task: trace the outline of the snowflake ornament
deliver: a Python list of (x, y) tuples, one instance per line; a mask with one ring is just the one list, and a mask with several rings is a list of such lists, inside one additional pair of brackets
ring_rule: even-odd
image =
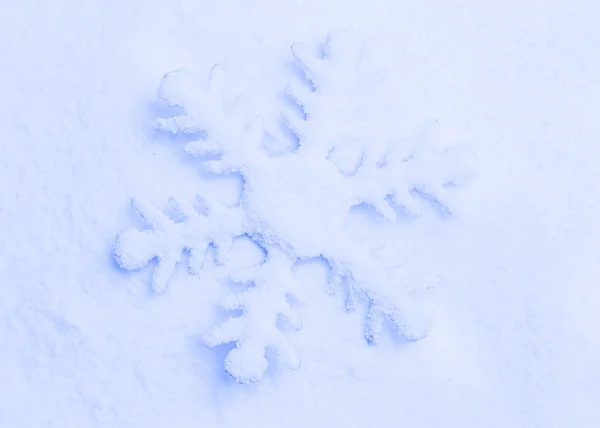
[(345, 290), (345, 309), (354, 310), (364, 303), (366, 307), (364, 336), (367, 343), (376, 344), (386, 323), (409, 342), (427, 337), (430, 319), (415, 302), (411, 290), (417, 282), (425, 289), (435, 284), (436, 278), (417, 279), (410, 275), (391, 275), (391, 265), (348, 236), (346, 225), (351, 208), (363, 204), (371, 205), (386, 221), (393, 222), (400, 212), (417, 218), (428, 200), (448, 214), (453, 215), (452, 188), (465, 184), (472, 176), (470, 152), (463, 147), (439, 148), (435, 121), (416, 139), (399, 139), (391, 126), (382, 126), (381, 111), (386, 108), (363, 67), (365, 44), (350, 30), (332, 30), (318, 54), (304, 44), (294, 43), (291, 49), (304, 78), (293, 81), (284, 91), (293, 104), (282, 110), (284, 121), (296, 140), (297, 149), (274, 156), (263, 145), (268, 125), (262, 116), (249, 111), (243, 99), (227, 95), (224, 69), (219, 64), (212, 68), (207, 86), (199, 85), (196, 77), (182, 70), (166, 74), (157, 93), (167, 104), (180, 110), (179, 116), (157, 119), (156, 128), (163, 133), (201, 136), (186, 145), (185, 150), (192, 156), (213, 156), (203, 164), (206, 174), (240, 173), (244, 183), (239, 206), (227, 209), (212, 201), (208, 215), (200, 215), (190, 207), (179, 208), (186, 220), (177, 224), (158, 210), (137, 204), (138, 210), (151, 229), (142, 231), (125, 231), (117, 240), (115, 255), (125, 269), (138, 269), (154, 258), (159, 258), (153, 287), (163, 292), (183, 250), (193, 252), (190, 271), (201, 269), (207, 246), (212, 243), (223, 253), (230, 247), (233, 237), (246, 234), (267, 252), (265, 263), (241, 272), (226, 262), (223, 268), (233, 282), (246, 282), (252, 285), (243, 292), (226, 296), (221, 304), (228, 310), (241, 310), (242, 314), (215, 326), (203, 338), (208, 347), (235, 341), (235, 347), (226, 357), (225, 370), (240, 383), (259, 381), (268, 365), (266, 350), (272, 348), (284, 363), (292, 368), (299, 367), (300, 359), (278, 325), (278, 320), (285, 318), (294, 329), (302, 323), (287, 299), (302, 290), (293, 273), (294, 262), (323, 256), (330, 266), (329, 291)]

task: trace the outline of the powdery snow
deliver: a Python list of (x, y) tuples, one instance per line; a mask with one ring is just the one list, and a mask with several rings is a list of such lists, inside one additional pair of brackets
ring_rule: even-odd
[(600, 343), (592, 328), (600, 321), (598, 204), (599, 122), (598, 6), (593, 2), (449, 2), (351, 1), (87, 2), (26, 0), (1, 6), (0, 133), (0, 277), (4, 286), (0, 299), (0, 426), (246, 426), (595, 427), (599, 424)]

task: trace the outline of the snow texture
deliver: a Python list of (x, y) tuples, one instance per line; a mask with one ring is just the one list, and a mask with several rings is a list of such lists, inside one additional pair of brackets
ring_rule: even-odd
[(184, 70), (175, 71), (165, 75), (159, 87), (158, 95), (167, 105), (181, 109), (184, 113), (172, 118), (159, 118), (156, 123), (156, 128), (160, 131), (173, 134), (192, 134), (205, 133), (206, 138), (192, 141), (186, 144), (185, 151), (192, 156), (220, 155), (220, 160), (205, 162), (206, 172), (217, 174), (237, 171), (244, 162), (245, 156), (267, 156), (264, 152), (255, 149), (260, 146), (264, 131), (263, 119), (257, 115), (249, 124), (243, 98), (228, 96), (226, 90), (225, 71), (222, 65), (216, 64), (211, 70), (207, 87), (194, 92), (198, 86), (192, 76)]
[[(388, 0), (50, 1), (4, 1), (0, 7), (0, 272), (0, 427), (202, 427), (487, 428), (600, 428), (600, 286), (600, 119), (600, 1), (469, 1), (427, 2)], [(243, 307), (229, 313), (219, 306), (222, 297), (271, 287), (254, 307), (274, 307), (284, 281), (231, 283), (242, 267), (259, 265), (282, 251), (306, 300), (289, 299), (290, 306), (303, 321), (299, 332), (282, 319), (275, 325), (303, 363), (294, 372), (270, 345), (263, 351), (269, 365), (260, 382), (240, 385), (222, 369), (228, 352), (238, 345), (270, 342), (253, 327), (229, 343), (209, 348), (201, 340), (223, 321), (244, 315)], [(211, 244), (199, 275), (187, 273), (190, 251), (181, 232), (188, 220), (168, 204), (169, 197), (190, 205), (214, 227), (222, 223), (196, 195), (217, 198), (215, 207), (242, 217), (222, 224), (227, 235), (245, 231), (215, 266), (215, 244)], [(248, 176), (239, 207), (241, 174), (204, 175), (203, 161), (238, 156), (251, 142), (244, 130), (259, 114), (269, 135), (263, 142), (274, 161), (230, 163)], [(366, 36), (364, 43), (349, 31), (350, 58), (359, 58), (354, 75), (342, 63), (327, 83), (323, 76), (336, 62), (332, 48), (326, 55), (320, 42), (331, 26), (347, 26)], [(362, 155), (401, 165), (407, 183), (357, 187), (362, 172), (382, 181), (385, 168), (367, 168)], [(366, 202), (345, 212), (351, 199), (342, 189), (376, 202), (394, 186), (398, 193), (387, 197), (398, 219), (386, 221)], [(154, 293), (151, 276), (167, 252), (180, 261), (164, 293)], [(471, 176), (463, 148), (452, 143), (468, 141), (476, 152), (480, 172), (466, 189), (440, 183)], [(242, 136), (202, 153), (217, 128)], [(314, 71), (312, 86), (288, 46), (297, 39), (306, 43), (295, 51)], [(165, 98), (179, 90), (178, 106), (169, 107), (155, 93), (163, 75), (172, 69), (163, 86)], [(415, 190), (438, 183), (439, 198), (453, 214)], [(158, 219), (153, 229), (129, 204), (132, 198)], [(213, 64), (223, 69), (222, 84), (208, 84)], [(432, 316), (434, 321), (426, 339), (411, 343), (405, 339), (425, 330)], [(310, 147), (322, 150), (328, 161), (302, 155)], [(182, 118), (156, 133), (154, 120)], [(285, 123), (282, 112), (305, 137), (300, 142)], [(115, 237), (130, 228), (123, 236), (114, 260)], [(246, 362), (260, 362), (261, 346)], [(121, 259), (128, 267), (147, 266), (129, 272), (118, 265)], [(280, 183), (276, 199), (265, 194)], [(306, 115), (287, 91), (306, 105)], [(247, 367), (246, 379), (261, 377)], [(239, 114), (241, 125), (226, 129)]]
[(231, 272), (230, 279), (236, 283), (250, 282), (252, 286), (243, 292), (226, 296), (222, 302), (222, 307), (230, 311), (243, 309), (243, 314), (238, 317), (233, 317), (215, 327), (204, 336), (204, 341), (209, 347), (235, 341), (237, 347), (230, 351), (225, 361), (225, 370), (241, 383), (259, 382), (268, 365), (265, 352), (268, 347), (274, 349), (282, 362), (294, 369), (299, 367), (300, 359), (281, 331), (276, 326), (278, 320), (284, 319), (296, 330), (300, 329), (302, 324), (299, 316), (291, 307), (288, 299), (296, 297), (300, 286), (292, 272), (292, 263), (284, 253), (272, 248), (266, 261), (261, 265)]
[(184, 201), (177, 201), (171, 197), (169, 202), (172, 209), (183, 218), (177, 223), (156, 207), (140, 201), (132, 200), (132, 206), (150, 228), (140, 231), (131, 228), (117, 236), (114, 253), (115, 257), (121, 267), (128, 270), (135, 270), (146, 266), (150, 260), (157, 258), (157, 265), (153, 273), (152, 285), (155, 292), (161, 294), (166, 290), (174, 272), (181, 259), (182, 252), (186, 250), (190, 251), (189, 264), (189, 272), (196, 275), (203, 267), (209, 245), (214, 245), (217, 251), (217, 262), (223, 263), (235, 237), (244, 233), (243, 213), (236, 209), (230, 209), (222, 206), (213, 197), (205, 197), (204, 200), (208, 213), (202, 216), (193, 206)]
[(271, 156), (263, 145), (267, 131), (264, 117), (248, 111), (242, 97), (228, 94), (224, 68), (220, 65), (213, 66), (206, 87), (199, 86), (197, 77), (183, 69), (166, 74), (157, 92), (167, 105), (179, 109), (179, 116), (157, 119), (156, 128), (166, 134), (201, 135), (184, 147), (191, 156), (213, 156), (203, 164), (207, 175), (239, 173), (244, 181), (241, 200), (233, 216), (224, 217), (216, 210), (203, 217), (187, 206), (179, 208), (187, 220), (176, 224), (157, 210), (138, 203), (135, 207), (151, 228), (144, 231), (125, 231), (117, 240), (115, 255), (125, 269), (139, 269), (155, 256), (159, 259), (152, 284), (157, 292), (164, 292), (183, 250), (191, 250), (190, 272), (197, 272), (202, 266), (208, 244), (213, 243), (221, 252), (228, 249), (234, 237), (246, 233), (267, 252), (266, 264), (240, 276), (232, 273), (234, 281), (244, 278), (255, 284), (245, 292), (227, 297), (222, 305), (227, 309), (243, 309), (244, 313), (217, 326), (204, 338), (209, 347), (234, 341), (237, 347), (227, 355), (225, 370), (240, 382), (258, 382), (268, 365), (264, 349), (272, 347), (289, 367), (298, 367), (299, 359), (276, 325), (279, 316), (286, 317), (295, 328), (301, 324), (298, 315), (290, 309), (285, 297), (298, 287), (286, 266), (294, 261), (323, 257), (329, 264), (331, 272), (329, 291), (345, 290), (346, 311), (354, 310), (361, 301), (367, 305), (363, 336), (368, 344), (376, 344), (386, 320), (408, 342), (427, 337), (431, 320), (406, 290), (414, 285), (401, 283), (385, 274), (390, 267), (370, 253), (370, 249), (350, 239), (345, 228), (351, 208), (364, 204), (370, 205), (388, 222), (393, 223), (399, 215), (419, 216), (427, 200), (448, 214), (453, 215), (452, 192), (472, 177), (473, 156), (464, 146), (438, 148), (437, 122), (430, 123), (415, 141), (398, 139), (391, 127), (381, 128), (378, 124), (383, 107), (372, 89), (372, 77), (360, 69), (366, 44), (352, 31), (341, 29), (329, 33), (322, 47), (322, 56), (304, 44), (295, 42), (290, 49), (305, 78), (294, 80), (284, 92), (299, 109), (284, 108), (285, 124), (297, 139), (297, 150)]

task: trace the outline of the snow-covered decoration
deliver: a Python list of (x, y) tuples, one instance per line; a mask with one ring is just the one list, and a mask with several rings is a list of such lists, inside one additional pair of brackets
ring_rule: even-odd
[(280, 360), (291, 368), (299, 368), (300, 359), (281, 331), (277, 327), (278, 320), (282, 319), (286, 321), (295, 329), (300, 329), (302, 324), (299, 316), (292, 308), (288, 299), (296, 296), (300, 288), (292, 272), (292, 261), (282, 252), (274, 248), (269, 251), (264, 264), (230, 273), (230, 280), (240, 283), (250, 283), (251, 287), (241, 293), (226, 295), (221, 304), (227, 310), (244, 310), (240, 317), (233, 317), (215, 326), (204, 337), (204, 341), (209, 347), (235, 341), (237, 347), (230, 351), (225, 361), (225, 370), (242, 384), (260, 380), (268, 365), (265, 353), (267, 348), (272, 348), (277, 354)]
[[(296, 328), (301, 322), (285, 298), (299, 287), (290, 269), (294, 261), (322, 257), (330, 264), (330, 291), (344, 289), (347, 311), (366, 305), (364, 337), (369, 344), (376, 344), (384, 324), (392, 325), (408, 342), (424, 338), (428, 335), (429, 318), (412, 299), (413, 277), (405, 275), (402, 279), (388, 274), (391, 265), (348, 236), (346, 225), (351, 208), (363, 204), (371, 205), (386, 221), (393, 222), (399, 213), (418, 217), (428, 200), (450, 215), (454, 213), (451, 188), (464, 184), (471, 176), (469, 151), (463, 147), (439, 147), (436, 122), (432, 122), (417, 138), (399, 138), (392, 124), (382, 123), (381, 93), (373, 91), (372, 78), (361, 68), (365, 44), (349, 30), (334, 30), (329, 33), (320, 55), (301, 43), (292, 44), (292, 53), (306, 78), (294, 80), (286, 90), (287, 96), (296, 104), (283, 110), (285, 122), (297, 141), (298, 149), (273, 156), (263, 146), (266, 126), (263, 117), (249, 112), (242, 100), (227, 95), (223, 67), (213, 66), (207, 87), (198, 89), (197, 78), (183, 70), (167, 73), (159, 88), (159, 95), (167, 104), (180, 110), (180, 116), (158, 119), (156, 126), (160, 132), (199, 136), (185, 147), (192, 156), (211, 155), (204, 165), (207, 174), (240, 173), (244, 183), (238, 211), (244, 215), (227, 221), (216, 215), (190, 215), (185, 223), (158, 222), (155, 215), (150, 218), (151, 231), (132, 232), (119, 238), (115, 254), (125, 268), (137, 268), (153, 257), (159, 257), (158, 288), (163, 289), (183, 249), (205, 249), (207, 241), (225, 249), (233, 236), (243, 231), (267, 251), (266, 263), (242, 274), (225, 265), (233, 281), (248, 280), (253, 285), (241, 294), (228, 296), (223, 303), (226, 309), (241, 309), (243, 314), (214, 327), (204, 338), (209, 346), (230, 342), (237, 343), (226, 359), (226, 371), (241, 382), (258, 381), (268, 365), (264, 350), (272, 347), (289, 366), (296, 367), (300, 361), (277, 326), (277, 318), (284, 317)], [(425, 289), (436, 281), (416, 281)], [(217, 227), (221, 234), (214, 235), (212, 227)], [(138, 250), (134, 238), (142, 244)]]
[(117, 236), (114, 252), (115, 257), (121, 267), (128, 270), (135, 270), (146, 266), (150, 260), (157, 259), (158, 263), (153, 274), (152, 285), (155, 292), (160, 294), (166, 290), (184, 250), (189, 250), (189, 272), (196, 275), (204, 264), (209, 245), (214, 245), (217, 251), (217, 262), (223, 263), (235, 237), (245, 233), (244, 215), (238, 208), (226, 208), (210, 197), (199, 198), (199, 202), (203, 202), (207, 211), (206, 215), (202, 215), (191, 205), (184, 201), (177, 201), (171, 197), (169, 202), (172, 209), (183, 219), (179, 222), (175, 222), (161, 210), (147, 203), (132, 200), (132, 206), (149, 228), (141, 231), (134, 229), (126, 230)]

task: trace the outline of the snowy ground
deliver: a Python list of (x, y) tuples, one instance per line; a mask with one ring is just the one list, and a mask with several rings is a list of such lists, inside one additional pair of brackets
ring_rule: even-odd
[[(600, 191), (600, 56), (599, 6), (593, 2), (391, 1), (247, 1), (93, 2), (29, 0), (0, 5), (0, 95), (0, 269), (0, 427), (140, 426), (267, 427), (595, 427), (600, 425), (600, 339), (594, 327), (600, 323), (600, 239), (598, 195)], [(400, 134), (413, 132), (429, 119), (440, 120), (444, 140), (466, 139), (478, 157), (477, 178), (456, 194), (457, 216), (447, 219), (428, 209), (417, 221), (382, 222), (373, 212), (354, 210), (348, 227), (355, 239), (386, 240), (409, 257), (416, 275), (438, 278), (427, 304), (434, 320), (428, 338), (408, 344), (386, 329), (376, 347), (366, 344), (362, 334), (364, 311), (344, 312), (342, 296), (327, 295), (327, 266), (315, 260), (296, 269), (306, 295), (297, 308), (303, 329), (285, 334), (302, 361), (298, 370), (290, 370), (268, 353), (269, 365), (260, 382), (242, 386), (224, 372), (224, 360), (233, 345), (206, 347), (200, 338), (212, 325), (228, 316), (217, 307), (224, 288), (215, 279), (219, 268), (209, 266), (195, 277), (180, 265), (166, 292), (158, 296), (151, 288), (152, 266), (131, 273), (120, 268), (114, 256), (115, 237), (125, 229), (145, 227), (129, 206), (132, 196), (163, 207), (170, 196), (188, 200), (201, 189), (210, 189), (225, 204), (234, 204), (240, 190), (237, 178), (203, 178), (199, 163), (183, 153), (184, 140), (156, 134), (153, 121), (169, 112), (155, 93), (165, 73), (185, 66), (207, 76), (213, 64), (222, 63), (228, 70), (231, 91), (245, 93), (252, 109), (272, 118), (281, 111), (280, 92), (292, 78), (290, 45), (297, 40), (314, 45), (339, 26), (353, 29), (367, 40), (367, 64), (391, 77), (386, 95), (397, 103), (398, 118), (381, 115), (376, 128)], [(251, 244), (239, 241), (233, 254), (252, 255)]]

